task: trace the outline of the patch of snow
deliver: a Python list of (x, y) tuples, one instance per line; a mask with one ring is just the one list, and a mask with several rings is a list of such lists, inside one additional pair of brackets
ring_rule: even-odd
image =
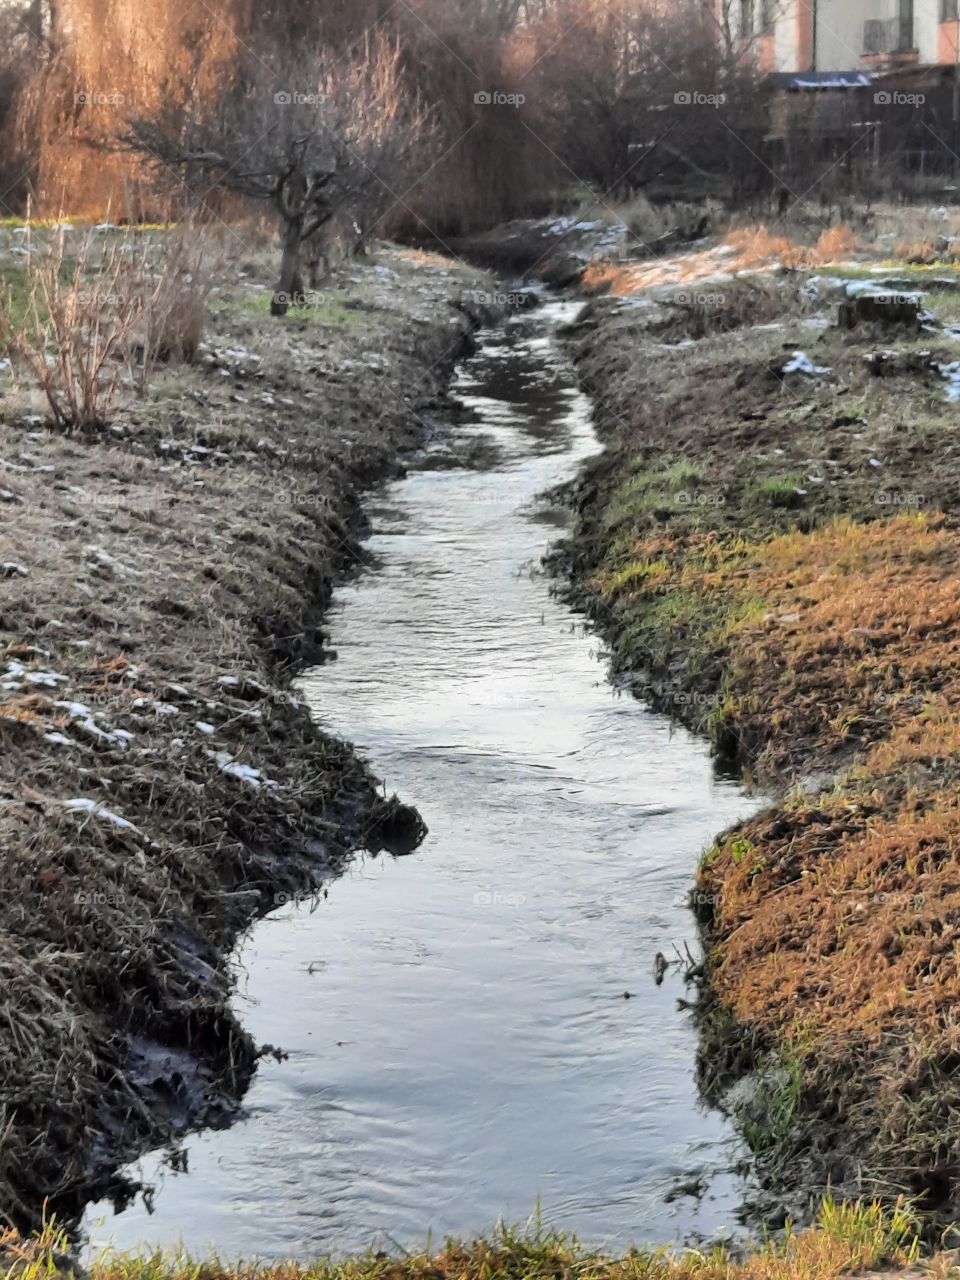
[(948, 382), (946, 397), (948, 403), (955, 403), (960, 402), (960, 361), (955, 361), (939, 366), (939, 372)]
[(261, 771), (232, 758), (228, 752), (223, 752), (211, 753), (221, 771), (257, 789), (265, 788), (273, 790), (279, 790), (279, 784), (266, 778)]
[(92, 714), (90, 710), (86, 705), (77, 702), (63, 701), (57, 701), (53, 704), (55, 708), (65, 710), (71, 719), (80, 719), (89, 718)]
[(79, 719), (75, 722), (78, 730), (97, 741), (105, 742), (122, 750), (126, 750), (132, 738), (132, 734), (125, 730), (106, 730), (99, 726), (91, 716), (87, 718)]
[(27, 567), (21, 564), (14, 562), (3, 562), (0, 566), (0, 576), (7, 578), (16, 576), (25, 577), (29, 576), (29, 571)]
[(127, 820), (107, 809), (101, 804), (89, 798), (77, 798), (63, 802), (63, 807), (69, 811), (80, 812), (86, 812), (122, 830), (127, 830), (138, 834), (142, 834), (139, 829)]
[(37, 686), (47, 688), (56, 688), (59, 683), (68, 683), (68, 677), (54, 672), (37, 672), (27, 671), (22, 678), (28, 683)]
[(80, 703), (65, 701), (56, 701), (54, 707), (65, 710), (80, 732), (97, 741), (102, 741), (126, 751), (133, 736), (130, 732), (122, 729), (106, 730), (97, 724), (89, 708)]
[(215, 732), (215, 726), (207, 722), (200, 721), (196, 722), (195, 726), (198, 731), (206, 736), (212, 736)]
[(59, 732), (54, 731), (44, 734), (44, 739), (56, 745), (61, 745), (73, 747), (78, 745), (70, 738)]
[(788, 362), (783, 366), (782, 373), (786, 375), (800, 373), (811, 376), (824, 375), (830, 372), (830, 368), (815, 365), (804, 352), (796, 351)]

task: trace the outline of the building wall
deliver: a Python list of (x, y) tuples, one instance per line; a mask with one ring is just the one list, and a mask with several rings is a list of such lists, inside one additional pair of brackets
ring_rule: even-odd
[[(899, 0), (780, 0), (773, 39), (755, 43), (764, 70), (795, 72), (809, 70), (812, 64), (820, 71), (849, 71), (861, 69), (868, 64), (863, 61), (865, 23), (872, 18), (894, 23), (899, 15)], [(953, 63), (958, 60), (957, 22), (939, 23), (941, 0), (914, 0), (914, 39), (920, 64)], [(816, 64), (809, 43), (814, 5), (816, 9)], [(739, 4), (734, 4), (734, 12), (739, 14)]]

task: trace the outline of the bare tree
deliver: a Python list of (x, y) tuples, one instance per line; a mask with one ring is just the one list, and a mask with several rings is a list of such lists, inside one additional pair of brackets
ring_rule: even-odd
[(371, 42), (354, 61), (339, 59), (326, 48), (285, 59), (282, 80), (262, 57), (252, 57), (236, 85), (210, 110), (197, 114), (184, 108), (168, 109), (153, 118), (131, 120), (118, 145), (152, 159), (163, 170), (180, 170), (196, 195), (197, 186), (231, 192), (272, 205), (282, 226), (282, 254), (280, 274), (271, 309), (274, 315), (285, 314), (293, 298), (302, 293), (301, 246), (345, 210), (355, 219), (359, 233), (398, 198), (407, 173), (432, 147), (432, 119), (404, 82), (398, 48), (384, 38)]

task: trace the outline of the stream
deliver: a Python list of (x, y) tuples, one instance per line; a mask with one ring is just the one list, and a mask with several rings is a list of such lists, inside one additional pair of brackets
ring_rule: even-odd
[(693, 995), (673, 969), (655, 985), (655, 956), (698, 944), (687, 897), (698, 856), (718, 831), (757, 807), (736, 783), (717, 777), (705, 744), (610, 687), (597, 641), (551, 592), (538, 563), (567, 518), (541, 498), (599, 450), (589, 410), (552, 334), (578, 304), (551, 301), (479, 336), (478, 352), (461, 365), (452, 389), (461, 407), (451, 434), (456, 450), (483, 452), (484, 466), (428, 465), (378, 492), (368, 503), (374, 567), (338, 591), (328, 623), (339, 659), (305, 675), (300, 690), (323, 726), (354, 741), (389, 789), (420, 809), (431, 831), (414, 857), (362, 857), (316, 901), (284, 905), (252, 929), (239, 951), (238, 1014), (259, 1042), (282, 1046), (289, 1058), (263, 1060), (236, 1125), (191, 1136), (173, 1153), (155, 1153), (134, 1168), (156, 1193), (115, 1214), (106, 1203), (91, 1207), (84, 1225), (93, 1247), (173, 1246), (266, 1258), (422, 1247), (449, 1234), (474, 1235), (534, 1215), (603, 1249), (733, 1234), (743, 1187), (732, 1170), (739, 1153), (727, 1121), (701, 1104), (694, 1081), (695, 1029), (678, 1001)]

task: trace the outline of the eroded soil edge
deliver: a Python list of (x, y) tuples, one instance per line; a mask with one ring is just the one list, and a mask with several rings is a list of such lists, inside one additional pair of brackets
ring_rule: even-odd
[(325, 660), (322, 617), (335, 580), (357, 562), (361, 490), (398, 470), (399, 460), (440, 430), (431, 414), (453, 361), (467, 350), (485, 278), (428, 255), (384, 250), (375, 261), (348, 264), (310, 315), (273, 321), (262, 304), (272, 263), (252, 263), (215, 294), (215, 317), (199, 366), (171, 370), (144, 401), (133, 401), (98, 438), (57, 435), (30, 414), (0, 425), (0, 560), (4, 565), (0, 614), (0, 832), (6, 885), (0, 904), (0, 1015), (3, 1019), (0, 1212), (22, 1228), (36, 1224), (44, 1204), (69, 1217), (89, 1199), (126, 1190), (115, 1172), (125, 1161), (193, 1126), (229, 1119), (255, 1068), (258, 1051), (230, 1008), (230, 953), (240, 932), (282, 894), (308, 890), (338, 870), (354, 849), (415, 843), (419, 818), (385, 802), (374, 779), (349, 746), (325, 735), (289, 690), (303, 664)]
[[(717, 752), (780, 797), (765, 813), (721, 837), (704, 858), (695, 895), (708, 949), (708, 979), (701, 1001), (701, 1080), (706, 1094), (735, 1115), (764, 1185), (755, 1210), (769, 1224), (790, 1214), (809, 1219), (822, 1194), (915, 1196), (932, 1225), (958, 1213), (960, 1065), (958, 946), (960, 942), (960, 749), (956, 716), (960, 691), (960, 618), (957, 527), (960, 469), (951, 383), (959, 315), (956, 268), (883, 268), (854, 258), (841, 267), (794, 266), (787, 272), (736, 242), (647, 267), (595, 264), (586, 282), (606, 292), (589, 304), (568, 338), (584, 384), (595, 396), (597, 426), (606, 447), (575, 488), (576, 532), (557, 558), (575, 600), (610, 643), (615, 673), (649, 702), (711, 737)], [(908, 285), (926, 294), (922, 314), (888, 319), (882, 308), (848, 326), (842, 307), (887, 273), (897, 279), (886, 291), (902, 302)]]

